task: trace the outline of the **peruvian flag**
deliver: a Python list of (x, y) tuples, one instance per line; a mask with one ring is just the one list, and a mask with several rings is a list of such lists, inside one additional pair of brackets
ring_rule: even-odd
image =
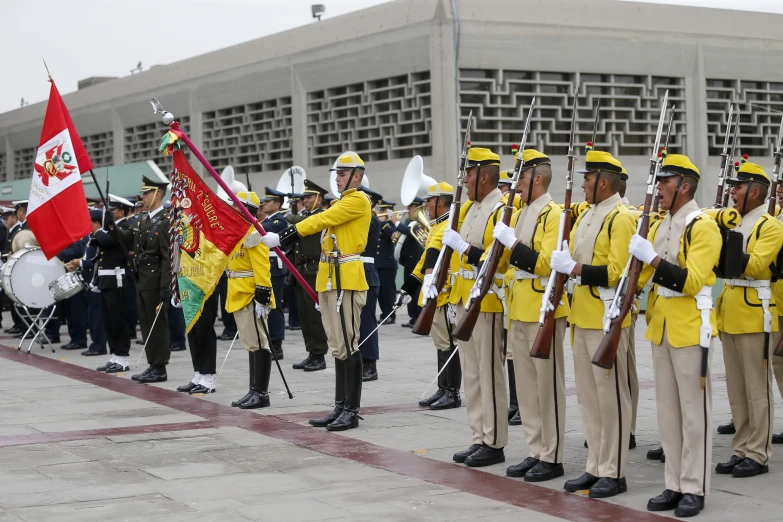
[(51, 259), (68, 246), (91, 233), (92, 229), (81, 178), (81, 174), (92, 169), (92, 164), (53, 80), (51, 84), (50, 94), (34, 168), (28, 205), (27, 222), (47, 259)]

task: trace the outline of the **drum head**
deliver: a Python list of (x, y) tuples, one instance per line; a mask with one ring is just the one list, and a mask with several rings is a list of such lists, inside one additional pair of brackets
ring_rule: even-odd
[(11, 260), (3, 268), (3, 286), (7, 293), (14, 296), (20, 303), (32, 308), (42, 308), (54, 304), (55, 301), (48, 285), (67, 272), (57, 258), (47, 260), (42, 251), (37, 248), (19, 250), (13, 255)]

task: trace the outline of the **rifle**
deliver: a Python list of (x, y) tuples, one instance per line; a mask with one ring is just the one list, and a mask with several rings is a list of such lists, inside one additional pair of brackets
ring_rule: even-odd
[[(611, 371), (614, 365), (622, 331), (622, 325), (634, 302), (642, 264), (636, 257), (630, 256), (629, 260), (621, 277), (608, 313), (604, 321), (604, 330), (605, 334), (592, 361), (595, 365)], [(663, 100), (656, 137), (650, 160), (650, 166), (647, 183), (647, 190), (643, 212), (637, 227), (637, 234), (644, 238), (647, 236), (655, 182), (661, 164), (658, 159), (659, 150), (668, 103), (668, 89)]]
[(716, 197), (715, 208), (723, 208), (723, 197), (725, 190), (725, 180), (727, 177), (727, 167), (731, 168), (731, 163), (729, 160), (728, 148), (734, 116), (734, 105), (731, 104), (727, 121), (727, 125), (723, 148), (721, 155), (721, 162), (718, 177), (718, 184)]
[[(461, 320), (452, 333), (453, 337), (462, 341), (468, 341), (471, 337), (480, 312), (482, 300), (489, 291), (499, 264), (504, 247), (498, 240), (494, 240), (486, 254), (486, 258), (480, 268), (466, 305), (466, 310)], [(516, 196), (518, 179), (523, 169), (523, 163), (522, 157), (530, 129), (533, 111), (536, 100), (534, 95), (529, 109), (518, 154), (516, 160), (508, 200), (504, 209), (502, 220), (504, 224), (509, 225), (514, 208), (513, 203)]]
[[(453, 231), (458, 231), (462, 191), (467, 161), (467, 153), (470, 142), (470, 135), (472, 123), (472, 109), (469, 114), (460, 160), (455, 195), (449, 210), (449, 226)], [(423, 295), (422, 300), (422, 309), (412, 329), (412, 333), (420, 335), (429, 335), (437, 307), (437, 298), (429, 299)], [(450, 247), (443, 246), (439, 254), (432, 272), (432, 284), (440, 291), (445, 287), (453, 251)]]
[[(673, 120), (675, 112), (676, 105), (672, 104), (669, 114), (668, 126), (664, 145), (662, 151), (667, 151), (670, 139), (671, 132), (673, 127)], [(652, 210), (653, 215), (659, 211), (660, 195), (656, 192), (654, 199)], [(659, 161), (663, 162), (663, 153), (661, 153)]]
[[(546, 289), (543, 296), (539, 319), (539, 330), (531, 348), (530, 357), (542, 359), (549, 359), (551, 351), (555, 324), (555, 312), (558, 304), (561, 300), (567, 276), (551, 269)], [(564, 239), (570, 237), (571, 221), (571, 205), (573, 178), (576, 161), (576, 155), (574, 147), (576, 124), (578, 90), (577, 86), (574, 99), (568, 154), (568, 165), (566, 175), (565, 201), (559, 226), (557, 248), (561, 250)]]

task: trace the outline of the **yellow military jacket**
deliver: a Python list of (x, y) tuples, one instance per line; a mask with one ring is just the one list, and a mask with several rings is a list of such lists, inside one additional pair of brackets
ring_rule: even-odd
[[(645, 337), (655, 344), (662, 345), (664, 329), (666, 329), (668, 341), (673, 347), (678, 348), (699, 345), (700, 341), (701, 314), (696, 305), (695, 297), (704, 286), (711, 286), (717, 281), (713, 268), (717, 265), (720, 253), (721, 236), (716, 222), (707, 215), (701, 214), (685, 227), (679, 241), (678, 266), (688, 271), (684, 284), (677, 282), (682, 288), (672, 288), (672, 279), (662, 270), (655, 271), (650, 265), (644, 265), (639, 281), (640, 290), (652, 278), (646, 313), (647, 328)], [(686, 295), (685, 296), (664, 298), (658, 295), (658, 284)], [(647, 239), (654, 244), (662, 221), (658, 221), (652, 225)], [(718, 335), (716, 317), (714, 309), (709, 313), (713, 337)]]
[[(227, 312), (232, 313), (245, 307), (254, 299), (256, 286), (271, 288), (271, 272), (269, 252), (269, 248), (260, 242), (260, 234), (251, 225), (243, 240), (239, 242), (230, 255), (226, 270), (234, 272), (252, 271), (254, 277), (234, 278), (228, 278), (227, 294), (225, 308)], [(271, 308), (276, 307), (273, 294), (270, 303)]]
[[(432, 263), (432, 258), (437, 256), (443, 248), (442, 241), (443, 234), (445, 230), (449, 225), (449, 221), (448, 214), (444, 214), (431, 228), (425, 244), (424, 251), (412, 273), (413, 276), (422, 281), (425, 274), (425, 264), (430, 257), (429, 263)], [(437, 306), (440, 307), (448, 303), (450, 294), (451, 284), (451, 277), (447, 275), (445, 287), (439, 294), (437, 300)], [(422, 294), (420, 291), (418, 299), (419, 305), (422, 305)]]
[[(344, 192), (339, 200), (335, 201), (329, 209), (309, 217), (295, 225), (300, 236), (308, 236), (325, 230), (322, 237), (321, 246), (323, 254), (331, 253), (333, 248), (331, 234), (335, 235), (341, 256), (356, 255), (356, 260), (339, 264), (341, 289), (363, 291), (369, 289), (365, 276), (364, 266), (360, 256), (365, 249), (372, 215), (370, 201), (364, 193), (353, 189)], [(336, 279), (331, 272), (331, 265), (326, 261), (320, 260), (315, 289), (318, 293), (327, 291), (327, 283), (331, 283), (331, 290), (337, 290)]]
[[(621, 202), (611, 210), (603, 220), (601, 229), (594, 243), (591, 266), (606, 266), (608, 281), (607, 287), (616, 287), (629, 258), (628, 244), (636, 229), (636, 223), (629, 211)], [(584, 329), (602, 329), (605, 312), (604, 306), (596, 286), (577, 285), (574, 290), (570, 306), (569, 319), (570, 323)], [(579, 215), (570, 235), (569, 248), (573, 256), (575, 244), (574, 240), (578, 229), (588, 212), (584, 211)], [(631, 325), (631, 313), (623, 321), (623, 328)]]
[[(732, 334), (756, 333), (763, 332), (763, 309), (755, 289), (751, 288), (725, 285), (717, 301), (716, 305), (718, 328), (721, 332)], [(742, 275), (742, 279), (769, 280), (772, 274), (771, 265), (776, 262), (778, 253), (783, 245), (783, 224), (768, 214), (763, 210), (753, 224), (749, 234), (743, 238), (746, 245), (745, 252), (749, 257)], [(774, 291), (770, 301), (770, 311), (774, 316), (777, 312)], [(741, 219), (754, 219), (754, 210)], [(777, 321), (772, 320), (772, 332), (777, 332)], [(741, 225), (741, 229), (748, 228)]]
[[(539, 321), (540, 311), (545, 290), (545, 286), (540, 279), (528, 279), (516, 280), (514, 274), (516, 270), (522, 269), (541, 277), (549, 277), (551, 270), (550, 262), (552, 253), (557, 247), (559, 226), (562, 215), (562, 207), (551, 201), (538, 214), (536, 225), (530, 247), (539, 254), (535, 262), (534, 270), (529, 270), (530, 267), (517, 267), (511, 264), (512, 252), (505, 248), (501, 263), (507, 263), (509, 267), (505, 277), (508, 283), (507, 296), (508, 319), (518, 321), (534, 323)], [(555, 318), (565, 317), (569, 314), (567, 299), (563, 298), (555, 311)], [(517, 225), (522, 210), (517, 210), (513, 215), (510, 225), (514, 229)]]
[[(514, 208), (517, 210), (521, 209), (524, 206), (521, 200), (521, 198), (518, 193), (514, 200)], [(505, 193), (501, 199), (501, 200), (505, 206), (506, 204), (507, 206), (510, 193)]]
[[(478, 267), (470, 264), (466, 255), (459, 256), (456, 252), (452, 257), (452, 270), (455, 275), (449, 301), (453, 304), (467, 304), (475, 279), (464, 279), (460, 271), (477, 272)], [(491, 245), (494, 241), (493, 230), (496, 222), (501, 219), (504, 205), (495, 205), (484, 227), (483, 238), (484, 252), (481, 257), (482, 261)], [(488, 313), (494, 313), (503, 312), (503, 304), (495, 292), (488, 292), (482, 301), (480, 311)], [(508, 263), (501, 260), (497, 270), (495, 282), (504, 286), (503, 277), (508, 269)], [(469, 209), (476, 203), (472, 201), (460, 208), (459, 229), (461, 230), (464, 221)]]

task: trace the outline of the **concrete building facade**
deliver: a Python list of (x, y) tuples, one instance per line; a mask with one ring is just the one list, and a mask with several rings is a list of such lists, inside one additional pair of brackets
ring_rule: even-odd
[[(255, 188), (276, 183), (291, 161), (305, 168), (310, 179), (327, 185), (327, 170), (341, 150), (357, 150), (365, 160), (372, 188), (399, 202), (400, 181), (407, 162), (415, 154), (423, 155), (427, 174), (454, 182), (458, 160), (460, 133), (472, 109), (474, 117), (471, 143), (501, 152), (506, 166), (511, 166), (510, 143), (520, 140), (525, 114), (533, 96), (538, 97), (529, 144), (553, 156), (556, 172), (564, 172), (573, 97), (578, 96), (579, 153), (592, 136), (594, 104), (601, 99), (596, 148), (613, 152), (630, 171), (629, 195), (633, 202), (642, 200), (663, 91), (667, 89), (676, 109), (669, 151), (688, 154), (703, 171), (702, 204), (711, 203), (729, 104), (738, 103), (741, 111), (740, 150), (769, 169), (783, 104), (783, 15), (778, 15), (605, 0), (398, 0), (125, 77), (95, 84), (63, 97), (96, 166), (118, 165), (152, 159), (166, 172), (172, 161), (156, 152), (166, 127), (153, 115), (147, 100), (153, 96), (180, 119), (186, 131), (218, 170), (231, 163), (242, 180), (247, 172)], [(42, 102), (0, 115), (0, 182), (30, 177), (46, 104)], [(555, 178), (553, 194), (562, 195), (563, 181)]]

